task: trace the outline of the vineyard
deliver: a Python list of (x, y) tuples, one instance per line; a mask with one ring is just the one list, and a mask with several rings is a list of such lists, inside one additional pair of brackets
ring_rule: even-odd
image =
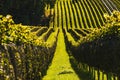
[(47, 5), (48, 8), (45, 9), (45, 16), (50, 17), (42, 20), (44, 25), (32, 26), (19, 24), (15, 24), (10, 15), (4, 16), (0, 15), (0, 80), (120, 80), (120, 51), (120, 11), (119, 13), (120, 7), (120, 0), (56, 0), (54, 5)]

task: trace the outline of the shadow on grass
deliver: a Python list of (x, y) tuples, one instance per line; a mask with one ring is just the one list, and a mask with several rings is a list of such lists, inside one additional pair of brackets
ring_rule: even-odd
[(79, 63), (77, 62), (73, 56), (69, 54), (69, 58), (70, 60), (71, 66), (74, 70), (80, 79), (81, 80), (94, 80), (94, 79), (91, 73), (83, 69), (80, 69), (78, 66)]

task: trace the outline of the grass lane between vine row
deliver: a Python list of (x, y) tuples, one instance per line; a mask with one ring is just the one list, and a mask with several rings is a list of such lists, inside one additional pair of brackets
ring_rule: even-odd
[(62, 30), (63, 29), (61, 29), (58, 35), (58, 40), (56, 49), (52, 62), (47, 71), (47, 76), (46, 74), (43, 78), (43, 80), (80, 80), (78, 76), (73, 69), (72, 70), (71, 64), (69, 60), (69, 56), (67, 52), (66, 53), (66, 48), (65, 44), (64, 37)]

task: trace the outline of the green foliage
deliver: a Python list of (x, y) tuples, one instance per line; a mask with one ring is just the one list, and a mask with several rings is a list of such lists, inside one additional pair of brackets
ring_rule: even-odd
[(21, 23), (25, 25), (38, 25), (42, 24), (41, 20), (41, 16), (44, 15), (46, 5), (50, 5), (51, 8), (55, 7), (54, 6), (54, 4), (56, 0), (21, 0), (23, 1), (19, 0), (11, 0), (13, 1), (9, 0), (4, 0), (2, 1), (0, 0), (0, 14), (4, 15), (9, 14), (13, 16), (15, 22), (17, 23)]
[(41, 46), (36, 46), (29, 44), (23, 44), (18, 46), (17, 44), (17, 46), (12, 44), (8, 44), (0, 45), (0, 67), (1, 65), (0, 70), (0, 79), (5, 80), (10, 80), (8, 79), (13, 80), (41, 80), (41, 79), (45, 74), (48, 67), (53, 57), (54, 52), (56, 48), (56, 44), (57, 40), (55, 40), (51, 47)]
[(100, 39), (107, 35), (115, 35), (119, 36), (120, 34), (120, 12), (118, 11), (113, 11), (112, 15), (104, 14), (105, 20), (106, 18), (106, 24), (99, 29), (95, 29), (97, 28), (93, 29), (92, 33), (89, 34), (81, 39), (79, 42), (82, 43), (90, 42), (97, 39)]
[(91, 66), (97, 67), (97, 68), (105, 71), (110, 72), (117, 74), (117, 76), (119, 75), (120, 65), (120, 63), (118, 61), (120, 60), (118, 56), (120, 51), (119, 46), (120, 48), (120, 20), (119, 15), (120, 17), (120, 12), (116, 11), (114, 11), (111, 15), (107, 15), (107, 14), (104, 15), (106, 20), (106, 24), (99, 29), (98, 28), (93, 29), (91, 33), (86, 36), (81, 38), (78, 42), (77, 44), (73, 44), (69, 42), (67, 44), (69, 45), (70, 43), (70, 47), (69, 48), (72, 53), (74, 56), (78, 61), (86, 63)]
[(114, 12), (110, 15), (106, 13), (105, 12), (104, 17), (106, 21), (106, 23), (113, 23), (111, 24), (118, 22), (120, 22), (120, 12), (118, 11), (112, 11)]
[(5, 17), (1, 15), (0, 18), (0, 43), (8, 43), (13, 42), (19, 44), (22, 42), (27, 43), (29, 43), (31, 41), (30, 34), (30, 28), (25, 26), (23, 26), (20, 24), (14, 24), (14, 20), (13, 22), (12, 17), (11, 15), (8, 15)]
[(15, 44), (19, 45), (23, 43), (31, 44), (38, 45), (44, 45), (45, 46), (44, 42), (43, 42), (40, 40), (39, 40), (37, 36), (36, 36), (32, 33), (31, 32), (31, 28), (27, 26), (24, 26), (20, 24), (15, 24), (13, 20), (12, 21), (12, 16), (11, 15), (7, 15), (6, 17), (1, 15), (0, 18), (0, 44), (7, 43), (7, 44), (11, 43), (15, 43)]
[(10, 15), (8, 15), (5, 17), (4, 18), (1, 14), (0, 17), (0, 43), (6, 42), (8, 39), (12, 31), (12, 26), (10, 26), (14, 24), (13, 20), (12, 20)]
[[(37, 79), (41, 80), (42, 76), (45, 75), (47, 69), (53, 57), (54, 52), (56, 48), (58, 31), (56, 33), (52, 39), (49, 45), (45, 42), (40, 39), (38, 35), (37, 37), (36, 32), (34, 35), (34, 32), (31, 32), (31, 28), (28, 26), (24, 26), (20, 24), (15, 24), (13, 20), (12, 21), (12, 16), (8, 15), (6, 16), (2, 16), (1, 14), (0, 19), (0, 76), (2, 80), (9, 80), (7, 79), (14, 80), (20, 80), (18, 79), (27, 80), (35, 80), (33, 79), (37, 80)], [(53, 32), (53, 28), (49, 28), (48, 33), (47, 33), (45, 38), (46, 38), (51, 34), (49, 33)]]

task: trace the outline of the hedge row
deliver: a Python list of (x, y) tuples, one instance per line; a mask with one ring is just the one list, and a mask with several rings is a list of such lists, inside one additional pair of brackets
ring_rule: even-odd
[(69, 49), (75, 58), (80, 62), (87, 63), (89, 65), (105, 71), (107, 72), (111, 72), (114, 73), (119, 76), (120, 75), (119, 70), (120, 72), (120, 56), (119, 58), (120, 54), (120, 32), (119, 30), (120, 26), (119, 24), (106, 28), (102, 28), (94, 31), (89, 35), (88, 35), (80, 40), (79, 42), (75, 42), (78, 44), (72, 43), (75, 41), (71, 41), (71, 42), (67, 40), (68, 38), (66, 40)]
[(52, 44), (48, 46), (49, 45), (40, 46), (36, 46), (28, 44), (29, 45), (24, 44), (17, 46), (14, 44), (12, 44), (0, 45), (0, 78), (3, 80), (7, 79), (14, 80), (20, 80), (18, 79), (25, 80), (41, 80), (43, 75), (47, 74), (46, 73), (46, 71), (53, 57), (56, 46), (57, 41), (57, 37), (56, 36), (53, 40)]

